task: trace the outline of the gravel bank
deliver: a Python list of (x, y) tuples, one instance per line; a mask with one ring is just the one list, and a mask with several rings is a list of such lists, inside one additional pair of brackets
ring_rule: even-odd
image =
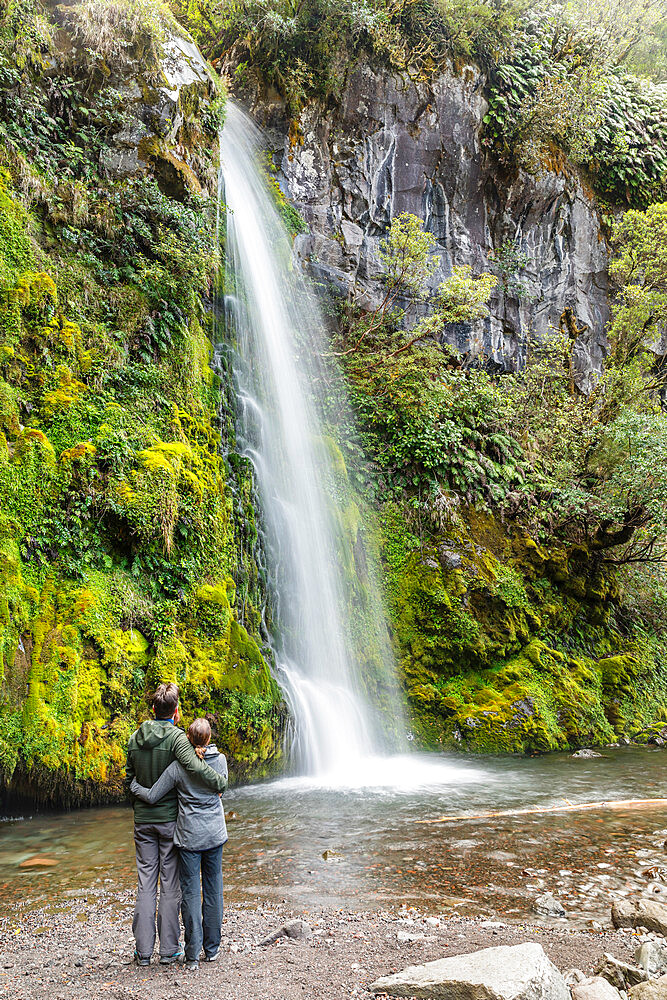
[[(30, 1000), (77, 1000), (96, 998), (155, 1000), (296, 1000), (300, 998), (328, 1000), (370, 996), (367, 986), (377, 978), (408, 965), (503, 944), (538, 941), (562, 972), (576, 966), (589, 974), (605, 951), (625, 960), (631, 959), (639, 936), (631, 931), (569, 929), (559, 920), (552, 926), (525, 924), (509, 925), (462, 917), (436, 918), (414, 911), (360, 913), (346, 910), (293, 911), (286, 906), (228, 909), (223, 929), (223, 948), (217, 964), (203, 964), (197, 972), (156, 965), (139, 970), (130, 962), (134, 947), (131, 934), (132, 892), (75, 891), (65, 900), (41, 909), (28, 909), (18, 903), (14, 912), (0, 919), (0, 996)], [(262, 948), (258, 942), (290, 918), (305, 918), (314, 930), (310, 940), (281, 942)]]

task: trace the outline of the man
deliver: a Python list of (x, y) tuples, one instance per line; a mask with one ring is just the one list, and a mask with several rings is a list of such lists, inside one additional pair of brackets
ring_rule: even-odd
[[(159, 937), (161, 965), (182, 961), (183, 954), (179, 944), (180, 930), (179, 919), (180, 897), (178, 853), (172, 841), (178, 812), (177, 790), (173, 788), (156, 804), (150, 805), (132, 796), (134, 809), (134, 830), (138, 883), (133, 929), (136, 944), (135, 959), (138, 965), (148, 966), (154, 949), (156, 934), (155, 918), (158, 876), (160, 880), (160, 897), (157, 915), (157, 933)], [(223, 792), (226, 786), (226, 778), (200, 760), (184, 732), (176, 726), (179, 719), (179, 689), (174, 683), (159, 684), (152, 703), (155, 720), (146, 720), (130, 738), (126, 766), (126, 787), (128, 791), (134, 777), (142, 785), (150, 788), (172, 762), (177, 759), (186, 770), (217, 792)]]

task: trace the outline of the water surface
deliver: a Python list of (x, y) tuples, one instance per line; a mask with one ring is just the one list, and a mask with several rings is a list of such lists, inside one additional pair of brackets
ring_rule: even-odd
[[(455, 911), (508, 919), (535, 918), (534, 897), (548, 890), (556, 892), (576, 922), (607, 918), (612, 900), (641, 890), (663, 894), (667, 874), (664, 845), (667, 834), (667, 807), (472, 818), (483, 812), (605, 800), (664, 797), (667, 793), (667, 752), (657, 749), (622, 748), (604, 751), (604, 758), (580, 761), (563, 754), (528, 759), (422, 755), (385, 762), (375, 775), (376, 787), (320, 787), (304, 779), (291, 779), (233, 790), (225, 795), (230, 838), (224, 854), (225, 887), (227, 902), (246, 905), (268, 900), (283, 900), (307, 909), (325, 905), (364, 909), (415, 904), (434, 913)], [(133, 887), (135, 879), (130, 809), (114, 807), (0, 822), (0, 908), (73, 898), (90, 886)], [(19, 867), (37, 856), (57, 863), (48, 867)], [(454, 822), (426, 824), (444, 813), (458, 817)], [(388, 785), (387, 767), (395, 769), (396, 782)]]

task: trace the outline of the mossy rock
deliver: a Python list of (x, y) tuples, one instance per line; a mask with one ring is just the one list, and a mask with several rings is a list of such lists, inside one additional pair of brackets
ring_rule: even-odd
[(648, 722), (667, 700), (667, 685), (645, 644), (634, 650), (637, 640), (625, 640), (614, 630), (612, 611), (618, 599), (618, 584), (611, 573), (605, 574), (583, 547), (539, 544), (515, 525), (509, 530), (488, 514), (469, 509), (445, 532), (430, 531), (419, 539), (409, 535), (399, 509), (394, 504), (382, 513), (387, 590), (401, 676), (410, 702), (413, 727), (427, 746), (451, 746), (475, 751), (530, 752), (602, 744), (639, 728), (637, 717)]

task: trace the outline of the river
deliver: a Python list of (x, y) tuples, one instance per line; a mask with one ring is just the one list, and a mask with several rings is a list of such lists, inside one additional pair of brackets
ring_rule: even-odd
[[(398, 765), (396, 787), (323, 789), (298, 778), (235, 789), (225, 795), (230, 837), (224, 860), (226, 901), (241, 905), (284, 900), (296, 907), (312, 908), (322, 904), (362, 910), (413, 904), (436, 913), (458, 912), (512, 920), (535, 919), (534, 899), (546, 891), (556, 892), (574, 923), (607, 918), (611, 901), (640, 889), (664, 893), (664, 844), (667, 833), (667, 808), (624, 808), (562, 813), (548, 812), (479, 818), (480, 813), (596, 801), (663, 797), (667, 786), (667, 752), (655, 748), (606, 749), (600, 759), (573, 759), (564, 753), (531, 758), (415, 755), (410, 766), (422, 772), (422, 787), (412, 788)], [(91, 887), (132, 887), (135, 879), (130, 809), (120, 807), (2, 819), (0, 823), (0, 909), (65, 901)], [(458, 818), (444, 823), (424, 823), (444, 814)], [(427, 784), (430, 767), (438, 783)]]

